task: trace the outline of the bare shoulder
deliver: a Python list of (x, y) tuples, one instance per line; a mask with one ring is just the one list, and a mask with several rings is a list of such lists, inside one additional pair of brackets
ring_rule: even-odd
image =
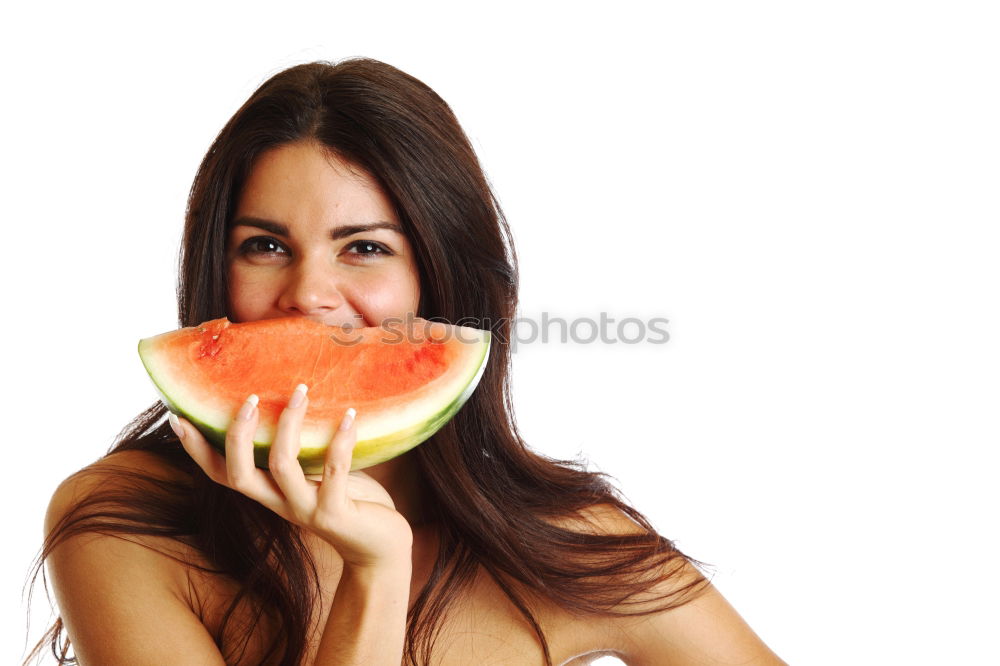
[(165, 481), (176, 481), (181, 480), (179, 473), (171, 468), (155, 455), (146, 451), (132, 450), (111, 454), (87, 466), (63, 480), (54, 492), (48, 506), (45, 521), (45, 532), (47, 536), (66, 515), (98, 490), (123, 490), (128, 484), (128, 477), (121, 472), (135, 472)]
[[(66, 479), (53, 494), (46, 517), (46, 534), (57, 528), (61, 538), (53, 544), (45, 562), (64, 625), (80, 663), (189, 663), (222, 664), (222, 660), (212, 638), (190, 605), (188, 571), (183, 563), (188, 549), (172, 539), (100, 528), (100, 520), (113, 521), (114, 505), (87, 505), (97, 491), (122, 490), (127, 484), (121, 471), (139, 471), (155, 479), (170, 480), (176, 475), (153, 455), (138, 450), (108, 456)], [(86, 529), (72, 529), (81, 515), (95, 517)]]
[[(649, 581), (648, 588), (617, 609), (621, 614), (596, 616), (577, 623), (574, 633), (588, 632), (605, 636), (605, 642), (615, 655), (636, 666), (671, 663), (779, 665), (784, 663), (772, 652), (721, 594), (687, 558), (679, 557), (665, 561), (661, 559), (640, 574), (640, 579)], [(602, 503), (590, 506), (574, 515), (554, 522), (565, 529), (603, 535), (640, 534), (646, 530), (613, 504)]]
[[(650, 560), (650, 568), (645, 571), (632, 569), (634, 576), (638, 573), (640, 580), (653, 580), (662, 579), (659, 584), (652, 587), (648, 596), (662, 597), (667, 593), (673, 593), (684, 599), (693, 598), (702, 589), (707, 587), (707, 581), (701, 572), (685, 557), (675, 550), (672, 557), (670, 552), (662, 552)], [(648, 530), (615, 505), (608, 503), (598, 503), (581, 509), (576, 516), (563, 519), (561, 527), (600, 536), (640, 535), (649, 534)], [(639, 599), (630, 599), (630, 606), (634, 609), (642, 606)]]
[(553, 524), (568, 529), (594, 534), (637, 534), (645, 531), (642, 527), (620, 509), (612, 504), (608, 503), (597, 503), (585, 507), (574, 514), (565, 516), (552, 520)]
[(68, 558), (83, 557), (83, 553), (105, 551), (120, 558), (128, 557), (132, 561), (141, 562), (146, 574), (155, 574), (176, 589), (188, 580), (180, 562), (190, 558), (190, 549), (173, 539), (138, 533), (129, 534), (127, 529), (119, 532), (99, 528), (114, 523), (123, 524), (121, 509), (128, 509), (129, 499), (142, 492), (149, 497), (149, 487), (138, 485), (136, 480), (183, 481), (183, 476), (155, 455), (145, 451), (133, 450), (111, 454), (91, 464), (67, 478), (57, 487), (49, 503), (45, 519), (45, 533), (48, 538), (58, 528), (59, 539), (52, 544), (53, 552), (49, 557), (51, 569), (53, 562), (66, 563)]
[(713, 585), (706, 585), (697, 595), (679, 607), (634, 617), (624, 617), (615, 621), (617, 633), (621, 638), (621, 651), (630, 665), (642, 666), (669, 663), (693, 663), (711, 665), (781, 666), (785, 664), (762, 640)]

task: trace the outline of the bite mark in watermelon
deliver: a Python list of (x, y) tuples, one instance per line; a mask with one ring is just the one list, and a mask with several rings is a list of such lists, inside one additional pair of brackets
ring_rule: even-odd
[(471, 395), (485, 370), (491, 339), (488, 331), (416, 319), (406, 325), (350, 329), (331, 327), (299, 316), (239, 323), (222, 318), (140, 340), (139, 356), (167, 408), (191, 422), (214, 446), (224, 453), (225, 433), (249, 394), (258, 394), (259, 422), (253, 438), (256, 465), (265, 469), (279, 416), (299, 382), (309, 386), (309, 403), (302, 427), (299, 460), (306, 474), (321, 474), (325, 452), (348, 406), (357, 409), (357, 440), (351, 469), (362, 469), (398, 456), (425, 441), (451, 419)]

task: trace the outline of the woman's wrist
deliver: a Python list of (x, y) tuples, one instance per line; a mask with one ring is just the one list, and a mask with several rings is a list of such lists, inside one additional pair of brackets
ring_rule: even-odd
[(315, 664), (327, 666), (379, 666), (401, 663), (405, 639), (406, 619), (409, 599), (412, 564), (409, 557), (397, 560), (386, 560), (375, 566), (362, 566), (345, 563), (319, 648)]
[(341, 576), (342, 581), (346, 578), (358, 584), (382, 586), (396, 582), (401, 579), (408, 581), (412, 575), (412, 557), (409, 551), (398, 556), (387, 557), (376, 562), (362, 563), (344, 561)]

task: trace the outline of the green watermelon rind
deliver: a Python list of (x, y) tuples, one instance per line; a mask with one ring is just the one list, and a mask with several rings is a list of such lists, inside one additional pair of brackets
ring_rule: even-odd
[[(491, 343), (490, 331), (478, 331), (482, 336), (482, 341), (477, 343), (482, 351), (474, 363), (468, 362), (470, 371), (463, 382), (464, 386), (458, 395), (426, 418), (401, 429), (375, 437), (358, 440), (354, 449), (351, 470), (359, 470), (387, 461), (412, 449), (427, 440), (451, 420), (473, 393), (486, 369)], [(140, 357), (158, 395), (169, 411), (183, 417), (198, 429), (209, 443), (224, 455), (226, 430), (211, 424), (182, 408), (169, 394), (169, 390), (157, 380), (158, 373), (150, 365), (145, 347), (155, 338), (140, 340), (139, 347)], [(326, 448), (322, 446), (302, 446), (298, 458), (306, 475), (322, 475)], [(270, 441), (257, 441), (259, 433), (255, 433), (254, 456), (256, 466), (266, 469), (270, 450)], [(378, 426), (367, 428), (378, 430)]]

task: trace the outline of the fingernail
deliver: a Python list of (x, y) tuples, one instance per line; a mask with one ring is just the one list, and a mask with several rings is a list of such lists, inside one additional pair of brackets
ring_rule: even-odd
[(348, 408), (340, 426), (340, 431), (345, 431), (350, 429), (353, 423), (357, 411), (353, 408)]
[(185, 435), (183, 427), (179, 422), (178, 417), (174, 413), (170, 412), (168, 414), (168, 421), (172, 429), (178, 438), (182, 439)]
[(250, 419), (258, 403), (259, 399), (256, 394), (251, 394), (247, 399), (241, 408), (237, 416), (238, 420), (246, 421)]
[(289, 408), (297, 408), (303, 404), (308, 388), (305, 384), (299, 384), (294, 391), (288, 405)]

